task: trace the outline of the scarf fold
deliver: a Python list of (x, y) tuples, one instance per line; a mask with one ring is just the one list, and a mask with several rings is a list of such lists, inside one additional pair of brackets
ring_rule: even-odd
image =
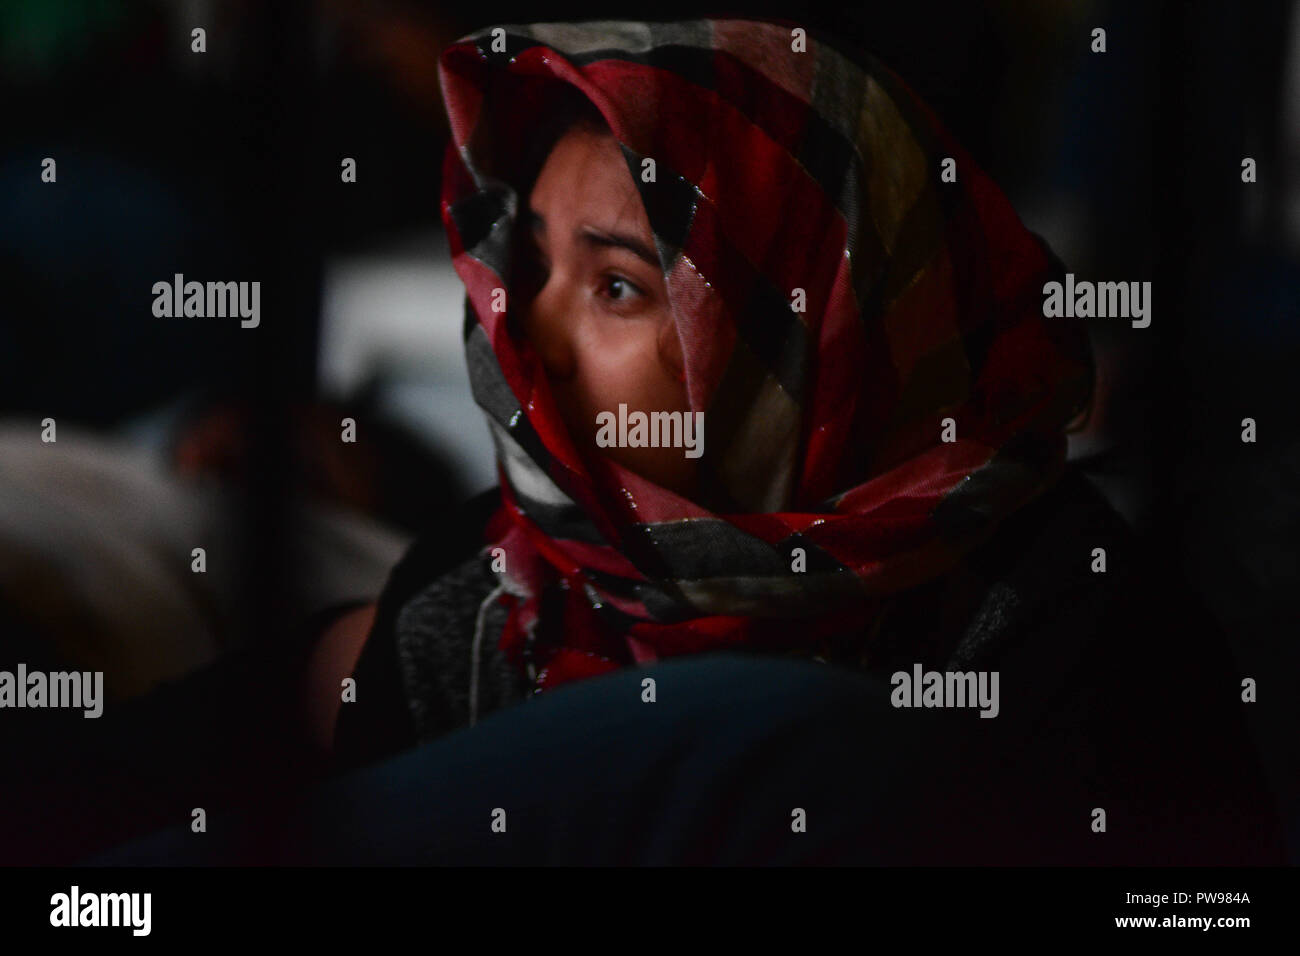
[[(495, 441), (504, 504), (489, 526), (487, 548), (504, 550), (510, 616), (499, 646), (543, 688), (663, 657), (731, 648), (822, 655), (845, 635), (868, 634), (886, 598), (946, 573), (1004, 519), (1053, 484), (1064, 466), (1067, 428), (1090, 404), (1093, 372), (1086, 335), (1076, 321), (1043, 318), (1041, 289), (1059, 270), (1042, 243), (1022, 225), (1006, 198), (897, 76), (869, 57), (850, 58), (808, 30), (805, 49), (792, 40), (793, 25), (739, 19), (676, 23), (589, 22), (492, 27), (458, 41), (443, 54), (439, 70), (453, 137), (444, 166), (442, 213), (467, 298), (465, 345), (471, 384)], [(686, 500), (603, 458), (587, 468), (561, 422), (535, 354), (494, 307), (493, 289), (508, 288), (513, 230), (523, 201), (513, 172), (560, 87), (575, 89), (594, 103), (620, 144), (652, 225), (682, 352), (690, 409), (704, 412), (705, 453), (698, 463), (716, 510)], [(640, 176), (645, 158), (654, 160), (654, 181)]]

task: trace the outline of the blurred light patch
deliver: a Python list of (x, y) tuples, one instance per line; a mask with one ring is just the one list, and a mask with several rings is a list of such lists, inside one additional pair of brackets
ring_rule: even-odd
[(493, 448), (482, 412), (473, 400), (465, 366), (462, 339), (464, 287), (452, 267), (445, 236), (439, 231), (409, 237), (361, 255), (337, 258), (326, 263), (323, 294), (319, 380), (323, 396), (345, 402), (370, 389), (379, 412), (405, 426), (454, 459), (459, 475), (469, 488), (488, 488), (496, 482)]

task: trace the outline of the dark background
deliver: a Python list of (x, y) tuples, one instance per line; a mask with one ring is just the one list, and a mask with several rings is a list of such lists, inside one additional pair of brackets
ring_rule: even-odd
[[(0, 415), (36, 438), (43, 417), (120, 440), (128, 424), (170, 408), (164, 449), (174, 457), (182, 435), (201, 436), (192, 468), (238, 487), (243, 534), (233, 643), (274, 641), (309, 611), (287, 502), (329, 501), (413, 534), (437, 508), (478, 490), (447, 449), (377, 400), (393, 370), (377, 365), (344, 395), (321, 388), (321, 316), (330, 262), (386, 255), (396, 237), (438, 235), (439, 170), (446, 134), (436, 77), (436, 56), (449, 41), (484, 24), (617, 16), (617, 8), (575, 4), (364, 2), (101, 3), (11, 0), (0, 8), (4, 125), (0, 164)], [(905, 3), (802, 6), (796, 16), (882, 57), (929, 101), (1078, 277), (1153, 282), (1153, 322), (1147, 330), (1105, 320), (1092, 324), (1099, 365), (1099, 401), (1092, 425), (1071, 450), (1119, 510), (1156, 543), (1166, 573), (1180, 573), (1230, 637), (1240, 672), (1259, 681), (1259, 702), (1247, 709), (1300, 859), (1300, 773), (1296, 589), (1300, 581), (1300, 448), (1295, 381), (1300, 339), (1300, 4), (1292, 2)], [(263, 325), (247, 332), (234, 321), (154, 319), (150, 286), (178, 272), (197, 279), (261, 279)], [(656, 19), (729, 14), (791, 16), (788, 4), (703, 5), (657, 3)], [(352, 460), (331, 459), (340, 406), (367, 424)], [(40, 644), (40, 628), (0, 605), (12, 641)], [(339, 182), (340, 157), (357, 158), (358, 183)], [(42, 157), (58, 159), (58, 184), (40, 183)], [(207, 53), (190, 53), (191, 27), (207, 29)], [(1107, 29), (1107, 53), (1090, 53), (1091, 29)], [(1257, 443), (1240, 441), (1242, 417), (1257, 420)], [(1241, 183), (1244, 156), (1257, 159), (1258, 182)], [(13, 597), (14, 579), (0, 581), (0, 597)]]

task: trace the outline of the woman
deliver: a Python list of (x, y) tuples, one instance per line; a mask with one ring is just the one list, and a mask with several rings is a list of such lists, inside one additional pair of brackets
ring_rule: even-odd
[[(1276, 827), (1246, 737), (1229, 658), (1181, 594), (1162, 607), (1151, 572), (1123, 523), (1065, 462), (1066, 432), (1089, 408), (1094, 370), (1083, 329), (1042, 315), (1042, 286), (1060, 271), (1045, 245), (1022, 226), (1008, 202), (900, 78), (869, 58), (856, 60), (792, 25), (722, 20), (667, 24), (591, 23), (495, 28), (459, 41), (444, 53), (440, 72), (454, 139), (444, 168), (443, 215), (468, 297), (465, 337), (471, 382), (496, 440), (501, 482), (409, 552), (377, 603), (340, 617), (315, 652), (309, 691), (318, 737), (340, 768), (365, 763), (476, 722), (554, 688), (623, 668), (713, 651), (792, 655), (882, 676), (933, 670), (998, 672), (997, 752), (1044, 787), (1034, 832), (1096, 824), (1094, 807), (1130, 821), (1132, 858), (1158, 862), (1272, 861)], [(683, 424), (677, 448), (638, 443), (609, 425), (640, 413)], [(357, 702), (340, 705), (340, 680), (355, 677)], [(1163, 741), (1148, 753), (1133, 747), (1134, 735)], [(687, 427), (698, 420), (703, 438), (691, 449)]]

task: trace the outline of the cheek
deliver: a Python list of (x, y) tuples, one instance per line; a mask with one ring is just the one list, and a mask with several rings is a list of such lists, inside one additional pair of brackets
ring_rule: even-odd
[(612, 322), (604, 321), (593, 329), (593, 334), (582, 340), (580, 359), (586, 402), (593, 412), (605, 410), (616, 411), (619, 403), (626, 403), (630, 410), (655, 411), (686, 410), (685, 387), (665, 364), (660, 354), (658, 327), (655, 322), (643, 321)]
[[(659, 349), (659, 325), (649, 321), (611, 322), (604, 318), (575, 340), (579, 373), (570, 383), (563, 400), (567, 426), (581, 444), (591, 446), (597, 433), (596, 416), (601, 412), (617, 412), (619, 403), (627, 404), (629, 411), (689, 411), (685, 386), (665, 364)], [(648, 479), (689, 498), (694, 491), (695, 463), (676, 448), (616, 447), (601, 450), (601, 454)]]

